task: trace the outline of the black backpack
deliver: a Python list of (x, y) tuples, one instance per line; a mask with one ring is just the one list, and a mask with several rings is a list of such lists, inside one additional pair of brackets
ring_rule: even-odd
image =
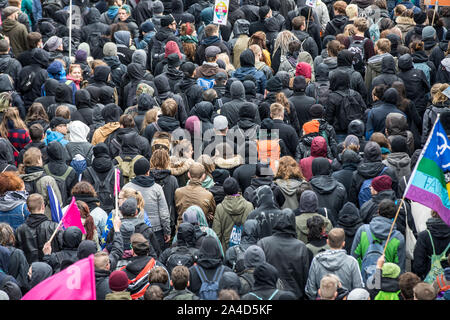
[(30, 73), (19, 81), (19, 89), (22, 94), (28, 93), (28, 92), (32, 90), (33, 84), (35, 77), (36, 73), (34, 71), (30, 71)]
[(153, 44), (151, 49), (150, 52), (149, 58), (150, 60), (152, 71), (154, 71), (156, 66), (158, 62), (162, 61), (164, 57), (165, 49), (166, 42), (164, 42), (157, 40), (155, 36), (153, 39)]
[(111, 211), (114, 207), (114, 198), (113, 191), (111, 187), (111, 182), (114, 177), (114, 172), (116, 171), (112, 167), (103, 181), (99, 179), (96, 172), (92, 167), (88, 167), (87, 170), (91, 176), (94, 181), (94, 188), (97, 194), (100, 201), (100, 207), (106, 212)]
[(349, 38), (350, 43), (348, 49), (349, 51), (353, 53), (353, 62), (352, 62), (354, 69), (364, 75), (365, 71), (365, 51), (364, 47), (366, 42), (369, 38), (365, 38), (362, 40), (356, 40), (351, 37)]
[(339, 91), (334, 91), (343, 98), (339, 108), (338, 114), (338, 118), (340, 123), (341, 128), (348, 128), (349, 123), (354, 120), (358, 119), (359, 120), (363, 119), (364, 115), (364, 110), (363, 108), (356, 98), (356, 92), (350, 88), (347, 92)]
[(92, 57), (95, 59), (100, 59), (103, 55), (103, 46), (104, 44), (102, 40), (102, 35), (100, 31), (93, 31), (95, 32), (91, 32), (88, 36), (87, 43), (88, 43), (91, 50)]
[(324, 106), (327, 105), (328, 99), (328, 97), (331, 91), (330, 90), (330, 85), (328, 81), (328, 83), (324, 83), (314, 82), (314, 97), (316, 101), (317, 104), (320, 104)]
[(166, 266), (169, 273), (170, 274), (171, 274), (173, 269), (177, 266), (184, 266), (188, 268), (192, 266), (193, 266), (197, 259), (197, 257), (191, 249), (184, 247), (175, 247), (170, 249), (171, 251), (170, 255), (167, 260), (165, 266)]

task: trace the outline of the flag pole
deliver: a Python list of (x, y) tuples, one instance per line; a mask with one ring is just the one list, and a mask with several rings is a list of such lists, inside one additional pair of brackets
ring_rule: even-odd
[(306, 30), (304, 31), (308, 32), (309, 23), (311, 11), (311, 7), (309, 7), (308, 16), (306, 28)]
[(436, 0), (435, 5), (434, 11), (433, 15), (432, 22), (431, 26), (433, 26), (434, 22), (437, 9), (438, 5), (438, 0)]
[(420, 157), (418, 159), (414, 169), (411, 175), (408, 183), (404, 193), (402, 197), (401, 202), (398, 208), (393, 222), (391, 226), (390, 231), (388, 235), (384, 249), (383, 254), (384, 255), (392, 233), (394, 227), (400, 211), (404, 202), (405, 197), (408, 191), (412, 181), (412, 178), (417, 169), (418, 165), (424, 154), (430, 142), (431, 138), (433, 135), (436, 125), (439, 120), (439, 113), (431, 131), (428, 137), (426, 144), (425, 144), (423, 149), (422, 149)]
[(118, 174), (117, 170), (119, 169), (115, 168), (115, 174), (114, 172), (115, 180), (115, 185), (114, 189), (115, 195), (115, 207), (114, 214), (112, 218), (113, 221), (118, 214), (119, 207), (118, 202), (118, 184), (119, 182), (117, 178)]
[(69, 61), (71, 61), (71, 57), (72, 43), (71, 44), (72, 36), (72, 0), (70, 0), (69, 9)]

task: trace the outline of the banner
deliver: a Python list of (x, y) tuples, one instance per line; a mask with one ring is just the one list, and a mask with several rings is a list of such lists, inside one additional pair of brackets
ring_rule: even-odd
[(214, 10), (214, 16), (213, 23), (215, 24), (226, 25), (229, 11), (229, 0), (217, 0), (215, 1)]
[(92, 253), (89, 257), (78, 261), (65, 269), (57, 273), (38, 284), (29, 291), (21, 300), (96, 300), (95, 272), (94, 271), (94, 256)]
[(316, 0), (306, 0), (305, 5), (309, 7), (314, 7), (312, 8), (316, 7)]
[(75, 226), (79, 228), (82, 232), (84, 234), (86, 234), (86, 231), (81, 220), (81, 216), (78, 207), (75, 202), (75, 197), (72, 197), (72, 200), (65, 214), (62, 219), (63, 226), (67, 229), (68, 227)]

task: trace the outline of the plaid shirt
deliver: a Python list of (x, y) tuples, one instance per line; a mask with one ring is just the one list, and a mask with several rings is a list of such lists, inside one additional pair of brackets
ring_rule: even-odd
[(9, 129), (8, 132), (8, 138), (11, 143), (14, 147), (15, 148), (14, 152), (15, 164), (17, 168), (18, 157), (19, 159), (19, 153), (25, 146), (31, 142), (31, 139), (27, 130), (23, 129)]

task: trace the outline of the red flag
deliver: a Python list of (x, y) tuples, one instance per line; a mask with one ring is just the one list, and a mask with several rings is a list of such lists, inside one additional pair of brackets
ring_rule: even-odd
[(78, 207), (75, 202), (75, 197), (72, 197), (72, 200), (68, 208), (62, 219), (63, 224), (66, 229), (69, 227), (74, 226), (78, 227), (82, 232), (84, 234), (86, 234), (86, 231), (81, 220), (81, 216)]
[(95, 272), (94, 269), (94, 256), (92, 253), (89, 257), (78, 261), (65, 269), (57, 273), (43, 281), (31, 289), (21, 300), (96, 300)]

